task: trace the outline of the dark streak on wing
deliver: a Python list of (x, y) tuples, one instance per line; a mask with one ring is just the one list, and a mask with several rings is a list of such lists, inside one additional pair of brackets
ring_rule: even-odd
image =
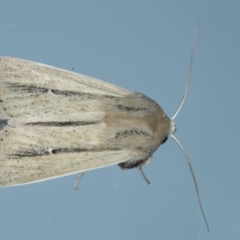
[(125, 130), (118, 132), (115, 134), (115, 138), (124, 137), (130, 136), (133, 135), (142, 135), (147, 136), (152, 138), (153, 136), (151, 134), (140, 129), (133, 128), (130, 130)]
[(79, 92), (71, 91), (65, 91), (67, 90), (63, 91), (54, 89), (51, 89), (52, 93), (53, 93), (57, 95), (73, 96), (75, 95), (84, 97), (89, 98), (105, 97), (108, 98), (119, 98), (114, 96), (102, 94), (90, 93)]
[(149, 108), (143, 107), (132, 107), (121, 105), (117, 105), (117, 106), (120, 110), (133, 111), (147, 111), (148, 109)]
[(0, 119), (0, 130), (2, 130), (7, 124), (8, 126), (8, 119)]
[(14, 89), (18, 89), (22, 91), (22, 92), (35, 93), (47, 93), (48, 91), (48, 89), (47, 88), (37, 87), (33, 85), (24, 85), (13, 83), (8, 83), (6, 84), (10, 86), (10, 88)]
[(97, 148), (89, 148), (91, 149), (85, 148), (60, 148), (45, 150), (41, 150), (23, 151), (19, 152), (15, 154), (11, 154), (11, 156), (13, 156), (17, 158), (28, 157), (34, 157), (48, 155), (55, 154), (68, 153), (87, 152), (95, 152), (114, 151), (119, 151), (122, 149), (118, 148), (101, 148), (95, 147)]
[(29, 122), (24, 125), (35, 126), (40, 126), (53, 127), (57, 127), (72, 126), (76, 126), (93, 125), (98, 123), (101, 121), (77, 121), (60, 122), (51, 121), (49, 122)]
[(110, 98), (117, 98), (119, 97), (109, 95), (92, 93), (87, 93), (75, 91), (71, 91), (63, 90), (65, 91), (55, 89), (45, 88), (32, 85), (25, 85), (13, 83), (6, 83), (12, 88), (18, 89), (22, 91), (22, 92), (35, 93), (46, 93), (50, 92), (57, 95), (73, 96), (75, 95), (84, 97), (89, 98), (103, 97)]

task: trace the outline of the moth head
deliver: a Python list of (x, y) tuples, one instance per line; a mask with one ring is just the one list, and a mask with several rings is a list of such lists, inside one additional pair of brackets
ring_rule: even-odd
[(173, 123), (175, 122), (171, 120), (170, 122), (170, 126), (169, 135), (170, 137), (173, 133), (174, 135), (177, 129), (177, 127), (175, 123)]

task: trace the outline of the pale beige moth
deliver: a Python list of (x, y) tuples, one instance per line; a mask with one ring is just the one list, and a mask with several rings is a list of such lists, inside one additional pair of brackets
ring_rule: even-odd
[(20, 59), (7, 57), (0, 57), (0, 186), (13, 186), (31, 183), (72, 174), (79, 173), (75, 185), (77, 189), (78, 181), (84, 172), (117, 164), (123, 169), (139, 168), (140, 172), (147, 183), (149, 182), (142, 171), (142, 166), (150, 161), (151, 157), (158, 147), (166, 141), (169, 136), (173, 138), (183, 151), (187, 159), (193, 178), (201, 211), (208, 229), (207, 221), (203, 211), (197, 184), (191, 164), (186, 152), (174, 135), (176, 127), (173, 121), (180, 109), (186, 97), (190, 80), (193, 62), (194, 48), (197, 32), (196, 32), (191, 55), (190, 67), (187, 85), (183, 99), (178, 109), (172, 118), (167, 117), (163, 110), (155, 101), (140, 93), (134, 93), (106, 82), (72, 72), (46, 65)]

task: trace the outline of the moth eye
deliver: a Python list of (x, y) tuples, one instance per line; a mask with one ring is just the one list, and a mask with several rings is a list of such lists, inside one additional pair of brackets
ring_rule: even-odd
[(177, 131), (177, 126), (175, 124), (175, 128), (173, 134)]
[(168, 137), (165, 137), (163, 141), (160, 143), (163, 144), (167, 141)]

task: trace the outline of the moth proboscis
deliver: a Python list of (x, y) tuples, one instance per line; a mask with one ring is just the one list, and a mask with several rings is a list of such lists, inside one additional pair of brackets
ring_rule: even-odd
[(96, 79), (38, 63), (9, 57), (0, 57), (0, 186), (13, 186), (31, 183), (72, 174), (79, 173), (74, 186), (76, 190), (79, 181), (84, 172), (95, 169), (117, 164), (123, 169), (138, 168), (145, 181), (150, 183), (142, 170), (142, 166), (150, 161), (151, 157), (158, 147), (166, 141), (169, 136), (173, 138), (185, 155), (191, 171), (201, 211), (208, 229), (208, 224), (202, 206), (196, 180), (190, 160), (186, 152), (174, 135), (176, 127), (173, 121), (180, 110), (186, 98), (191, 77), (195, 44), (198, 30), (197, 26), (191, 53), (189, 73), (185, 92), (180, 105), (172, 118), (168, 118), (161, 107), (154, 101), (143, 94), (135, 93)]

